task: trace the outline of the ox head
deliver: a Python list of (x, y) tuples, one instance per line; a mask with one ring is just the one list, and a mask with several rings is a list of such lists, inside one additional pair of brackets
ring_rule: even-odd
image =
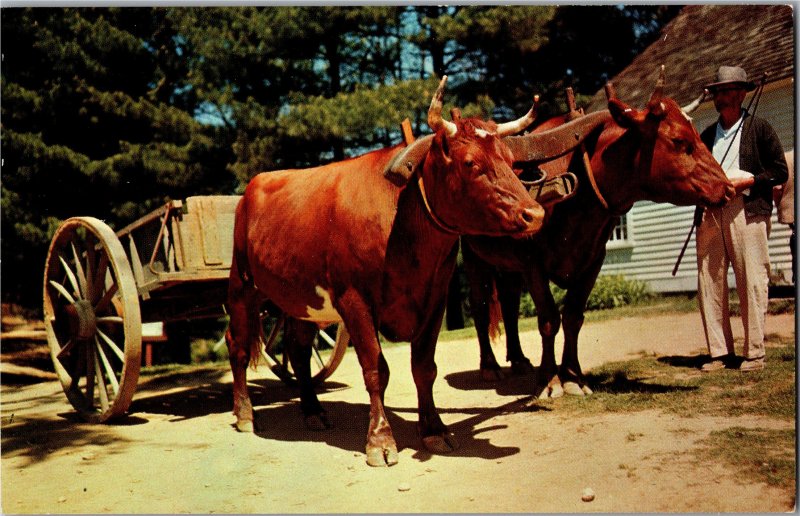
[(639, 141), (633, 146), (639, 148), (633, 162), (637, 173), (633, 180), (637, 182), (643, 198), (657, 202), (667, 202), (678, 205), (696, 205), (711, 206), (724, 204), (734, 196), (734, 189), (724, 172), (702, 141), (691, 120), (674, 100), (663, 96), (664, 70), (662, 66), (655, 90), (644, 110), (635, 110), (616, 98), (612, 88), (606, 88), (610, 113), (617, 124), (628, 130), (625, 136)]
[(501, 138), (528, 126), (534, 119), (533, 109), (519, 120), (505, 124), (497, 124), (473, 118), (462, 119), (457, 115), (452, 122), (443, 119), (441, 114), (445, 75), (433, 97), (428, 118), (429, 125), (435, 132), (428, 143), (419, 140), (409, 147), (416, 145), (427, 147), (427, 152), (416, 172), (419, 178), (421, 191), (432, 216), (439, 219), (442, 225), (458, 234), (508, 235), (520, 237), (536, 233), (541, 227), (545, 211), (528, 193), (512, 169), (513, 157)]

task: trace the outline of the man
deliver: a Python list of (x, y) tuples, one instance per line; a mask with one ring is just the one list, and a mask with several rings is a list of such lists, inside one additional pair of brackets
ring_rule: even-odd
[(747, 112), (742, 106), (747, 93), (756, 88), (740, 66), (720, 66), (716, 81), (705, 86), (710, 93), (719, 116), (718, 121), (702, 132), (701, 138), (725, 171), (735, 188), (738, 195), (723, 207), (705, 209), (697, 231), (698, 289), (699, 303), (711, 360), (702, 366), (701, 371), (708, 372), (734, 366), (735, 353), (729, 313), (727, 276), (729, 265), (733, 266), (744, 329), (744, 359), (738, 367), (743, 371), (763, 370), (765, 363), (764, 326), (768, 302), (769, 264), (768, 245), (773, 187), (787, 180), (787, 167), (778, 137), (768, 122)]
[(789, 226), (790, 230), (789, 244), (792, 258), (792, 272), (791, 283), (795, 285), (796, 267), (796, 260), (795, 256), (796, 240), (795, 221), (794, 216), (795, 212), (794, 193), (794, 150), (790, 150), (785, 153), (785, 157), (788, 167), (788, 178), (785, 184), (776, 186), (773, 190), (773, 199), (777, 208), (778, 222)]

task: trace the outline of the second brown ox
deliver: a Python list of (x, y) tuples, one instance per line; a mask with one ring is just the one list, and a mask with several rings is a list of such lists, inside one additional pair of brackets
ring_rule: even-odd
[[(585, 382), (578, 358), (578, 340), (587, 301), (604, 261), (607, 243), (616, 216), (627, 212), (637, 200), (647, 200), (684, 205), (719, 205), (733, 197), (733, 187), (716, 161), (701, 141), (694, 126), (675, 101), (663, 96), (664, 67), (646, 109), (636, 110), (615, 98), (608, 88), (609, 111), (588, 114), (604, 121), (586, 140), (588, 159), (597, 189), (592, 187), (589, 176), (583, 175), (575, 196), (555, 206), (542, 231), (524, 242), (484, 237), (466, 237), (462, 239), (465, 268), (469, 277), (473, 315), (481, 349), (481, 374), (486, 380), (497, 376), (500, 370), (489, 342), (491, 283), (495, 278), (506, 329), (507, 359), (512, 362), (512, 369), (523, 371), (532, 367), (521, 351), (517, 329), (517, 319), (522, 282), (518, 275), (524, 276), (537, 310), (543, 353), (534, 391), (542, 397), (557, 397), (564, 392), (581, 395), (592, 392)], [(569, 168), (575, 171), (585, 169), (579, 152), (541, 165), (542, 170), (557, 174)], [(549, 287), (550, 281), (567, 290), (560, 317)], [(555, 337), (563, 323), (564, 346), (560, 369), (556, 363), (554, 348)], [(540, 128), (552, 130), (553, 125), (563, 124), (568, 117), (545, 122)]]
[[(434, 352), (443, 314), (447, 285), (455, 264), (458, 237), (462, 234), (529, 236), (540, 229), (545, 212), (530, 196), (512, 171), (513, 156), (500, 138), (521, 130), (533, 120), (533, 110), (518, 121), (500, 125), (471, 118), (450, 123), (441, 118), (444, 77), (431, 103), (428, 122), (436, 135), (421, 139), (404, 150), (401, 146), (375, 151), (353, 159), (311, 169), (262, 173), (251, 180), (237, 208), (229, 292), (230, 327), (226, 335), (234, 378), (233, 405), (239, 431), (253, 431), (253, 409), (246, 387), (246, 367), (259, 353), (259, 309), (266, 303), (288, 316), (287, 337), (289, 355), (301, 386), (302, 407), (306, 415), (323, 412), (309, 379), (310, 342), (317, 326), (343, 320), (360, 362), (370, 402), (370, 418), (366, 447), (367, 463), (374, 466), (397, 463), (397, 447), (382, 404), (390, 374), (378, 340), (378, 331), (390, 340), (411, 341), (412, 370), (419, 401), (419, 433), (429, 451), (446, 452), (456, 448), (455, 440), (438, 415), (431, 390), (437, 374)], [(403, 175), (392, 174), (392, 164), (406, 156), (423, 157), (421, 165)]]

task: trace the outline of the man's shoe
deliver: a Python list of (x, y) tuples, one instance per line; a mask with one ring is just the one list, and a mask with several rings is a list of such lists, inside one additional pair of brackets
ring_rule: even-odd
[(731, 361), (736, 357), (732, 354), (727, 354), (712, 359), (704, 364), (703, 365), (700, 370), (703, 372), (711, 372), (726, 368), (731, 366)]
[(739, 370), (744, 372), (759, 371), (765, 369), (765, 360), (764, 356), (759, 358), (751, 359), (745, 359), (739, 367)]
[(711, 372), (726, 368), (725, 362), (721, 359), (717, 358), (703, 364), (701, 368), (701, 372)]

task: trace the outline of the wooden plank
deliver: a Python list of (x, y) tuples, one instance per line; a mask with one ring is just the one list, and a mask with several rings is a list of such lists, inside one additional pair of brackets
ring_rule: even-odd
[(0, 333), (0, 341), (22, 340), (39, 341), (47, 342), (47, 335), (45, 330), (14, 330)]
[(219, 233), (219, 229), (216, 224), (217, 220), (217, 204), (213, 198), (201, 198), (197, 200), (200, 211), (200, 233), (202, 242), (204, 262), (205, 265), (219, 265), (223, 262), (220, 254)]
[(6, 377), (6, 382), (9, 377), (19, 377), (40, 380), (57, 380), (58, 378), (55, 373), (34, 368), (33, 367), (23, 366), (7, 362), (0, 362), (0, 375)]

